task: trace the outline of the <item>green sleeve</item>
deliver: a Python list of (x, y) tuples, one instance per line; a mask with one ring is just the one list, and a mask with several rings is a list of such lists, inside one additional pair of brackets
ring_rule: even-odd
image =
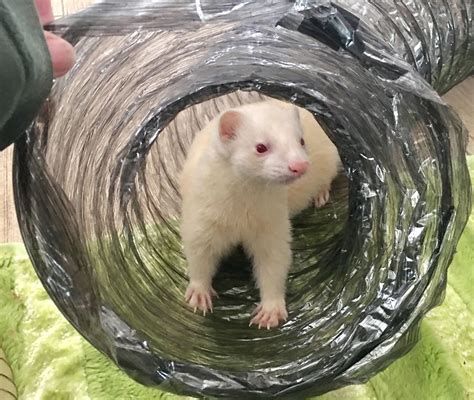
[(51, 61), (36, 11), (33, 0), (0, 0), (0, 150), (2, 150), (23, 134), (36, 116), (42, 104), (50, 91), (52, 83), (52, 68)]

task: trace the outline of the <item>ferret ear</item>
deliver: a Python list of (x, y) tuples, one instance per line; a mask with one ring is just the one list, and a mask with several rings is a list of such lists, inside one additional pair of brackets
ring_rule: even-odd
[(242, 114), (237, 111), (227, 111), (220, 117), (219, 124), (219, 135), (222, 139), (229, 140), (235, 138), (236, 132), (242, 121)]

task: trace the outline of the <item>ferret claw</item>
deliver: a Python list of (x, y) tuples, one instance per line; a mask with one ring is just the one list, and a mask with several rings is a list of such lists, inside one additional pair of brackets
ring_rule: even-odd
[[(252, 317), (256, 315), (261, 311), (262, 307), (261, 303), (260, 305), (257, 306), (254, 310), (251, 315)], [(252, 326), (252, 322), (251, 320), (251, 324)]]
[(273, 303), (259, 305), (256, 309), (252, 315), (253, 317), (250, 322), (249, 327), (253, 325), (258, 325), (258, 330), (265, 326), (269, 330), (278, 326), (282, 321), (286, 321), (288, 316), (286, 309), (283, 301), (275, 304)]
[(204, 318), (209, 310), (213, 314), (212, 296), (216, 292), (211, 288), (206, 288), (200, 285), (190, 283), (186, 292), (185, 297), (186, 302), (191, 306), (196, 314), (197, 310), (202, 311)]
[(321, 190), (315, 198), (314, 200), (314, 204), (316, 208), (320, 208), (324, 206), (329, 200), (330, 196), (330, 193), (329, 188), (325, 188)]

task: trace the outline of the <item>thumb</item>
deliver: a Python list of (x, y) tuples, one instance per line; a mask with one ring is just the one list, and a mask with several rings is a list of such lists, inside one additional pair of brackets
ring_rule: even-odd
[(49, 51), (51, 56), (53, 68), (53, 74), (55, 78), (60, 77), (64, 75), (73, 67), (75, 60), (75, 55), (73, 46), (71, 44), (57, 36), (49, 32), (44, 32)]

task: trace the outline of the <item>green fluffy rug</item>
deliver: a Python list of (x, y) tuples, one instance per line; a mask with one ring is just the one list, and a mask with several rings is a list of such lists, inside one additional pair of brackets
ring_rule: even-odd
[[(23, 246), (19, 245), (0, 245), (0, 400), (20, 399), (51, 400), (166, 399), (186, 399), (141, 386), (129, 378), (84, 340), (65, 320), (48, 297), (34, 273)], [(318, 399), (376, 400), (453, 400), (474, 399), (474, 225), (474, 214), (471, 215), (468, 226), (458, 247), (458, 252), (450, 269), (446, 297), (443, 305), (433, 310), (424, 321), (421, 330), (422, 340), (409, 354), (372, 379), (367, 384), (349, 387), (324, 395)], [(471, 174), (474, 178), (474, 156), (469, 161)]]

